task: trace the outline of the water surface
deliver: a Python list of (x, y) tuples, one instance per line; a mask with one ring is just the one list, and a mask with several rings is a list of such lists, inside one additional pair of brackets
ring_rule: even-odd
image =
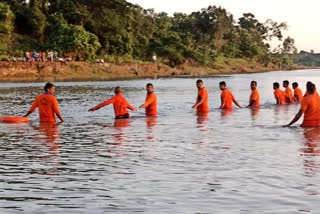
[[(310, 80), (314, 82), (320, 87), (320, 70), (303, 71), (278, 72), (226, 75), (203, 78), (204, 84), (209, 93), (209, 104), (212, 111), (207, 115), (197, 115), (191, 108), (197, 98), (196, 78), (170, 79), (158, 79), (104, 82), (56, 82), (56, 95), (65, 123), (55, 125), (39, 123), (37, 111), (30, 115), (31, 122), (26, 124), (8, 124), (0, 123), (0, 213), (254, 213), (319, 213), (320, 174), (320, 129), (305, 129), (299, 128), (300, 121), (291, 128), (281, 128), (294, 117), (300, 105), (274, 106), (272, 82), (287, 80), (291, 83), (297, 81), (305, 92), (305, 83)], [(114, 120), (113, 106), (106, 106), (93, 113), (86, 110), (113, 96), (113, 87), (120, 85), (123, 89), (123, 94), (131, 105), (137, 107), (145, 101), (145, 86), (146, 82), (152, 82), (158, 97), (158, 117), (145, 118), (143, 110), (131, 113), (131, 118), (127, 120)], [(0, 83), (0, 115), (23, 115), (27, 112), (36, 96), (42, 93), (44, 83)], [(226, 81), (228, 87), (241, 105), (246, 106), (249, 101), (251, 79), (257, 81), (261, 99), (261, 108), (257, 110), (235, 108), (231, 113), (219, 110), (220, 100), (219, 81)]]

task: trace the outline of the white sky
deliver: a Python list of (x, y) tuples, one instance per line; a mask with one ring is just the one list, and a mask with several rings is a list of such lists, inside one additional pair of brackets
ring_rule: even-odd
[(263, 23), (268, 19), (278, 22), (286, 22), (290, 28), (286, 31), (285, 36), (289, 36), (295, 39), (295, 45), (298, 49), (298, 51), (303, 50), (310, 51), (311, 49), (319, 53), (320, 51), (320, 0), (239, 0), (126, 0), (129, 2), (137, 4), (146, 9), (150, 8), (154, 8), (156, 12), (167, 12), (170, 16), (175, 12), (182, 12), (188, 14), (192, 12), (198, 11), (202, 8), (206, 8), (210, 5), (220, 6), (226, 9), (229, 13), (233, 14), (235, 21), (244, 14), (249, 12), (253, 13), (258, 20)]

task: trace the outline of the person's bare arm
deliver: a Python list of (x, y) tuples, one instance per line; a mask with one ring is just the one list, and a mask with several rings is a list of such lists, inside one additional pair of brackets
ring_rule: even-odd
[(200, 98), (202, 99), (196, 104), (191, 107), (194, 109), (198, 109), (196, 108), (204, 102), (204, 98)]
[(242, 106), (238, 103), (239, 102), (235, 100), (234, 103), (240, 108), (242, 108)]
[(283, 126), (284, 127), (289, 127), (290, 126), (299, 120), (303, 114), (303, 111), (300, 109), (299, 111), (295, 116), (292, 121), (288, 124)]

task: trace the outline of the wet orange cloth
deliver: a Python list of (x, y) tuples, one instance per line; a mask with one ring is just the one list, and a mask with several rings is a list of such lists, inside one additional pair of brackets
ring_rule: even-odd
[(147, 116), (156, 116), (157, 114), (157, 97), (155, 93), (153, 92), (147, 94), (145, 103), (143, 105), (144, 109), (145, 107), (145, 112)]
[(223, 102), (224, 100), (225, 104), (223, 108), (224, 109), (232, 109), (232, 103), (236, 101), (233, 95), (228, 89), (224, 89), (221, 94), (221, 102)]
[(260, 105), (260, 101), (259, 92), (256, 88), (255, 90), (252, 90), (252, 92), (250, 96), (249, 103), (250, 104), (254, 99), (255, 101), (255, 103), (250, 107), (259, 107)]
[(112, 103), (114, 107), (115, 116), (121, 116), (129, 113), (127, 109), (135, 110), (135, 108), (130, 105), (127, 101), (122, 95), (120, 92), (119, 94), (118, 94), (106, 101), (98, 105), (93, 108), (95, 110)]
[(204, 99), (203, 103), (197, 107), (197, 112), (209, 112), (210, 110), (208, 104), (208, 93), (205, 87), (202, 87), (202, 88), (198, 90), (197, 101), (196, 100), (197, 105), (201, 100), (202, 99)]
[(288, 86), (285, 91), (286, 94), (290, 101), (290, 103), (294, 103), (294, 98), (293, 100), (294, 97), (292, 89)]
[(37, 97), (33, 103), (33, 104), (30, 109), (29, 112), (33, 112), (38, 106), (40, 118), (41, 123), (42, 122), (56, 122), (56, 119), (55, 114), (60, 114), (60, 111), (58, 107), (58, 103), (56, 97), (50, 94), (42, 94)]
[(287, 97), (286, 93), (278, 88), (274, 91), (274, 97), (277, 98), (278, 98), (279, 104), (287, 104), (286, 97)]
[(294, 90), (294, 96), (298, 96), (299, 98), (299, 102), (302, 102), (303, 98), (302, 92), (300, 88), (296, 87)]
[(300, 111), (301, 109), (304, 113), (304, 119), (302, 125), (301, 123), (301, 127), (319, 127), (320, 125), (320, 98), (318, 95), (312, 94), (314, 95), (309, 95), (305, 97), (304, 98), (301, 104)]

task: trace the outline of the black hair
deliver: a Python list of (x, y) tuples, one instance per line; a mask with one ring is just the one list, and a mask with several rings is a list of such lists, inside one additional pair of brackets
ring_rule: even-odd
[(280, 86), (278, 82), (274, 82), (273, 85), (274, 86), (277, 88), (281, 87)]
[(147, 83), (146, 85), (147, 87), (150, 86), (153, 88), (153, 85), (151, 83)]
[(47, 83), (46, 83), (44, 87), (44, 91), (48, 92), (47, 91), (47, 90), (55, 86), (53, 85), (55, 84), (53, 84), (49, 82)]
[(293, 88), (294, 87), (298, 87), (298, 83), (297, 82), (293, 82), (295, 83), (292, 83)]
[(311, 83), (313, 82), (308, 81), (306, 85), (306, 86), (308, 93), (313, 94), (316, 89), (315, 84)]
[(219, 84), (219, 85), (223, 85), (226, 86), (226, 82), (225, 81), (221, 81)]
[(251, 85), (253, 82), (256, 86), (257, 84), (257, 82), (255, 81), (251, 81)]
[(287, 85), (289, 85), (289, 81), (288, 80), (284, 80), (283, 83)]
[(200, 79), (199, 79), (195, 82), (198, 83), (202, 83), (204, 82)]
[(117, 88), (116, 86), (114, 90), (115, 94), (119, 94), (120, 92), (121, 87), (119, 86), (117, 86)]

